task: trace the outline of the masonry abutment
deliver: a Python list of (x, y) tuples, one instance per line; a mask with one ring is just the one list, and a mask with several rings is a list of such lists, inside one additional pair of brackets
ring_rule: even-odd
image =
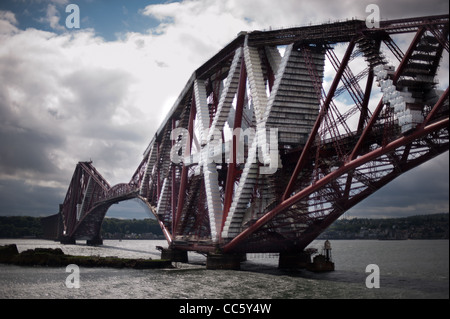
[(89, 240), (87, 240), (86, 244), (89, 246), (98, 246), (103, 245), (103, 239), (99, 237), (94, 238)]
[(241, 262), (246, 260), (246, 254), (244, 253), (229, 254), (217, 253), (209, 253), (207, 256), (206, 269), (215, 270), (239, 270)]
[(76, 243), (76, 242), (75, 238), (64, 236), (60, 238), (60, 243), (66, 245), (75, 245)]
[(278, 268), (281, 269), (303, 269), (307, 267), (307, 264), (311, 263), (311, 255), (303, 251), (300, 252), (281, 252), (279, 255), (279, 259)]
[(156, 247), (161, 251), (161, 259), (171, 260), (173, 262), (177, 262), (188, 263), (188, 252), (184, 250), (181, 250), (169, 248)]

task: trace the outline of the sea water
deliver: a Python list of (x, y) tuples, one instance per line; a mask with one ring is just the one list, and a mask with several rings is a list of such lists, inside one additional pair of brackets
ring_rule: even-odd
[[(0, 298), (79, 298), (96, 299), (100, 298), (203, 299), (246, 299), (271, 298), (292, 299), (315, 298), (449, 298), (449, 240), (415, 240), (393, 241), (363, 240), (332, 240), (332, 257), (335, 264), (335, 272), (315, 273), (305, 270), (277, 270), (278, 258), (273, 254), (248, 254), (239, 271), (225, 270), (207, 270), (205, 266), (206, 258), (202, 255), (189, 251), (189, 263), (174, 263), (175, 269), (147, 269), (79, 268), (79, 288), (67, 288), (66, 280), (70, 274), (65, 267), (28, 267), (0, 264)], [(16, 244), (20, 252), (38, 247), (49, 248), (61, 248), (66, 254), (77, 255), (112, 256), (127, 258), (161, 258), (156, 246), (167, 247), (167, 242), (159, 240), (104, 240), (104, 245), (95, 247), (87, 246), (83, 240), (74, 245), (64, 245), (53, 241), (29, 239), (1, 239), (0, 245)], [(371, 288), (366, 284), (367, 278), (375, 274), (366, 271), (367, 265), (378, 265), (380, 288)], [(309, 247), (321, 249), (324, 241), (316, 240)]]

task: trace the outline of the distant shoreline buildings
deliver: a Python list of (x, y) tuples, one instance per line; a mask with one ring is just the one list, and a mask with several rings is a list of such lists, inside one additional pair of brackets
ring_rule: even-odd
[(351, 219), (340, 219), (335, 222), (316, 239), (368, 239), (391, 240), (420, 239), (449, 239), (449, 213), (441, 213), (443, 214), (422, 215), (400, 218), (378, 219), (361, 219), (357, 218)]
[[(391, 240), (418, 239), (449, 239), (449, 213), (442, 213), (440, 214), (421, 215), (399, 218), (377, 219), (358, 218), (346, 219), (340, 219), (336, 221), (320, 235), (317, 239), (368, 239)], [(128, 220), (112, 218), (105, 218), (102, 227), (102, 238), (107, 239), (165, 239), (161, 230), (155, 219), (136, 219)], [(40, 219), (40, 217), (16, 216), (0, 216), (0, 238), (43, 238), (43, 234)]]

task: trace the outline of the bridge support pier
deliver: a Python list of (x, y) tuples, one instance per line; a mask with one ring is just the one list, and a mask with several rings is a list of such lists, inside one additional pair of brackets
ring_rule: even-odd
[(64, 236), (60, 238), (60, 243), (66, 245), (75, 245), (76, 243), (76, 242), (75, 238)]
[(307, 264), (311, 263), (311, 258), (310, 254), (303, 251), (299, 252), (281, 252), (279, 255), (279, 261), (278, 268), (281, 269), (289, 269), (302, 268), (306, 268)]
[(103, 239), (99, 237), (94, 238), (89, 240), (89, 238), (86, 243), (89, 246), (98, 246), (103, 245)]
[(184, 250), (180, 250), (168, 248), (163, 248), (158, 246), (157, 249), (161, 251), (161, 259), (171, 260), (173, 262), (177, 262), (188, 263), (188, 252)]
[(246, 254), (244, 253), (228, 254), (212, 253), (207, 254), (206, 269), (217, 270), (219, 269), (224, 270), (239, 270), (241, 262), (246, 260)]

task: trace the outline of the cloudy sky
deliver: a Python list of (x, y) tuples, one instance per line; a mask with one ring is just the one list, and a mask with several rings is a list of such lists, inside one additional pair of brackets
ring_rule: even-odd
[[(93, 160), (95, 166), (112, 185), (128, 181), (142, 159), (142, 155), (160, 123), (180, 93), (193, 71), (233, 39), (240, 31), (295, 26), (355, 17), (366, 19), (365, 7), (372, 2), (378, 4), (384, 19), (448, 13), (448, 2), (438, 0), (365, 1), (235, 0), (134, 1), (103, 0), (1, 0), (0, 5), (0, 215), (44, 216), (56, 213), (63, 200), (77, 161)], [(447, 212), (449, 208), (449, 159), (448, 152), (406, 174), (348, 212), (351, 217), (382, 217)], [(135, 218), (147, 217), (142, 207), (133, 202), (110, 210), (108, 216)], [(80, 29), (66, 28), (66, 6), (75, 2), (80, 8)], [(440, 85), (448, 85), (448, 55), (442, 69), (445, 75)]]

